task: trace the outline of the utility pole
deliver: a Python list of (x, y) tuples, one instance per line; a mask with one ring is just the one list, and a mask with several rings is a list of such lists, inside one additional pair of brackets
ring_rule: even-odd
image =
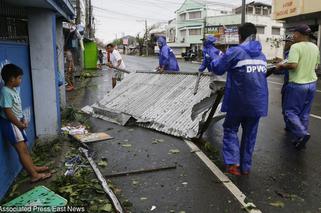
[(241, 24), (244, 24), (245, 22), (246, 8), (246, 0), (242, 0), (242, 13), (241, 20)]
[(145, 38), (146, 52), (146, 56), (148, 56), (148, 32), (147, 19), (145, 19)]
[(203, 39), (205, 39), (206, 33), (206, 26), (207, 24), (206, 23), (207, 19), (206, 21), (207, 15), (207, 1), (205, 1), (204, 15), (204, 19), (203, 26), (204, 24), (203, 35)]

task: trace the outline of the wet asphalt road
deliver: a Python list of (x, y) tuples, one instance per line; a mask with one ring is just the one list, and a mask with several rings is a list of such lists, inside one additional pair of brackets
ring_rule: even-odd
[[(269, 116), (261, 120), (253, 161), (252, 174), (248, 177), (232, 178), (233, 181), (240, 189), (244, 193), (264, 212), (321, 212), (321, 153), (321, 118), (310, 117), (310, 132), (312, 137), (307, 145), (307, 149), (299, 152), (294, 149), (290, 142), (290, 136), (283, 130), (284, 126), (280, 108), (281, 102), (280, 90), (282, 85), (282, 76), (271, 76), (269, 79), (269, 89), (270, 95)], [(110, 83), (105, 77), (94, 82), (89, 82), (87, 89), (80, 89), (74, 97), (69, 95), (71, 100), (76, 106), (81, 107), (85, 103), (90, 104), (102, 98), (107, 90), (110, 90)], [(150, 57), (146, 58), (131, 56), (125, 56), (124, 59), (128, 70), (153, 70), (157, 65), (157, 58)], [(220, 149), (222, 145), (222, 121), (212, 125), (205, 136), (215, 147)], [(208, 182), (204, 182), (210, 186), (214, 190), (205, 190), (205, 197), (214, 196), (208, 193), (218, 194), (223, 193), (222, 196), (212, 197), (217, 201), (215, 205), (220, 205), (228, 200), (231, 200), (231, 196), (225, 189), (215, 186), (215, 184)], [(318, 87), (311, 114), (321, 117), (321, 83), (319, 79)], [(179, 61), (181, 70), (196, 72), (199, 65), (188, 62)], [(186, 212), (220, 212), (220, 210), (198, 209), (201, 211), (194, 211), (200, 206), (205, 205), (195, 201), (190, 209), (185, 209)], [(148, 140), (156, 136), (147, 136), (150, 132), (157, 133), (148, 130), (148, 134), (143, 134), (139, 136), (134, 136), (139, 140), (146, 137), (143, 141)], [(132, 196), (132, 193), (144, 192), (143, 188), (135, 191), (129, 189), (124, 191), (126, 195)], [(236, 204), (232, 197), (232, 207), (226, 210), (228, 212), (237, 212)], [(199, 178), (193, 171), (190, 175), (191, 180)], [(147, 209), (138, 205), (137, 212), (143, 212)], [(182, 202), (183, 198), (178, 195), (172, 199)], [(166, 197), (171, 195), (166, 194), (166, 190), (156, 192), (157, 190), (152, 193), (164, 193)], [(186, 166), (187, 159), (182, 158), (180, 162)], [(172, 143), (178, 144), (180, 140), (172, 138)], [(109, 151), (111, 155), (113, 150), (117, 151), (117, 145)], [(136, 165), (137, 162), (129, 160), (129, 164)], [(165, 176), (170, 182), (171, 178), (176, 179), (175, 176), (167, 177)], [(115, 181), (119, 184), (125, 186), (122, 181)], [(103, 151), (102, 155), (107, 154), (108, 151)], [(186, 150), (182, 155), (188, 155)], [(185, 150), (183, 144), (180, 149)], [(271, 206), (272, 203), (279, 207)], [(145, 129), (140, 131), (147, 132)], [(198, 166), (202, 167), (199, 163)]]

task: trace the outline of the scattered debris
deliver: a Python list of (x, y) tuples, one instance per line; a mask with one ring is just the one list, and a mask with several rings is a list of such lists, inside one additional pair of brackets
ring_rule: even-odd
[(129, 148), (133, 146), (130, 144), (122, 144), (122, 147)]
[(283, 202), (281, 201), (276, 201), (268, 204), (272, 206), (274, 207), (281, 208), (283, 208), (285, 206)]
[(132, 182), (133, 185), (138, 185), (140, 183), (138, 181), (134, 180)]
[(131, 207), (134, 205), (132, 203), (127, 200), (126, 199), (123, 203), (123, 206), (126, 207)]
[(115, 208), (118, 213), (122, 213), (124, 212), (120, 203), (116, 196), (113, 192), (108, 185), (106, 181), (102, 175), (100, 171), (97, 167), (95, 162), (93, 160), (89, 155), (88, 150), (87, 150), (83, 148), (79, 148), (79, 149), (85, 156), (89, 162), (96, 175), (100, 182), (102, 187), (112, 201)]
[(145, 197), (141, 197), (140, 200), (143, 201), (148, 199)]
[(152, 211), (156, 209), (156, 206), (153, 205), (151, 208), (151, 212)]
[(87, 114), (92, 115), (94, 112), (92, 107), (88, 105), (84, 107), (80, 110), (83, 112)]
[(106, 160), (104, 159), (102, 159), (102, 160), (98, 162), (98, 166), (104, 167), (108, 167), (106, 166), (108, 165)]
[(182, 184), (186, 186), (188, 183), (189, 182), (183, 182)]
[(292, 200), (293, 202), (294, 200), (304, 202), (304, 199), (294, 194), (290, 194), (278, 191), (275, 191), (276, 194), (283, 198)]
[(112, 205), (110, 204), (105, 204), (105, 205), (99, 208), (99, 210), (107, 212), (111, 212), (112, 210)]
[(67, 134), (72, 135), (81, 135), (86, 134), (89, 132), (85, 129), (87, 128), (83, 125), (81, 125), (75, 126), (68, 125), (61, 128), (61, 130)]
[(169, 149), (169, 154), (175, 154), (180, 153), (180, 150), (178, 149), (171, 149), (170, 151)]
[(112, 139), (113, 137), (112, 138), (109, 134), (102, 132), (98, 133), (93, 133), (81, 134), (77, 134), (71, 135), (78, 141), (84, 143), (90, 143), (103, 141)]
[(108, 178), (124, 176), (132, 175), (136, 174), (140, 174), (154, 172), (162, 171), (166, 170), (175, 169), (178, 167), (175, 165), (173, 166), (161, 167), (149, 169), (134, 170), (132, 171), (123, 172), (107, 175), (104, 177)]

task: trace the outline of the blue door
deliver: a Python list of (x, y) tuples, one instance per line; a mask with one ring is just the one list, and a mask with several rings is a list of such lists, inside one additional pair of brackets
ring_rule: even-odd
[[(28, 146), (31, 147), (35, 139), (35, 128), (33, 108), (33, 99), (32, 86), (30, 66), (29, 53), (29, 49), (27, 44), (19, 43), (0, 42), (0, 69), (5, 64), (12, 63), (22, 68), (24, 73), (20, 93), (21, 98), (22, 102), (22, 106), (24, 115), (29, 122), (29, 126), (27, 130), (26, 130), (28, 138)], [(21, 169), (21, 165), (18, 157), (13, 147), (3, 140), (1, 133), (0, 135), (0, 169), (1, 173), (0, 178), (0, 199), (2, 198), (11, 184), (14, 179)], [(4, 86), (0, 82), (0, 87)]]

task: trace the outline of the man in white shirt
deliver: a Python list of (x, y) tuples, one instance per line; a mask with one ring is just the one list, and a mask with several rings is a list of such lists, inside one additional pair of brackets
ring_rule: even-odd
[(120, 69), (124, 70), (126, 67), (119, 52), (115, 49), (113, 43), (112, 45), (111, 43), (106, 46), (106, 50), (110, 55), (110, 62), (106, 63), (109, 68), (115, 68), (113, 69), (112, 84), (112, 88), (114, 88), (116, 86), (117, 80), (120, 81), (122, 80), (123, 76), (121, 71), (118, 70)]

